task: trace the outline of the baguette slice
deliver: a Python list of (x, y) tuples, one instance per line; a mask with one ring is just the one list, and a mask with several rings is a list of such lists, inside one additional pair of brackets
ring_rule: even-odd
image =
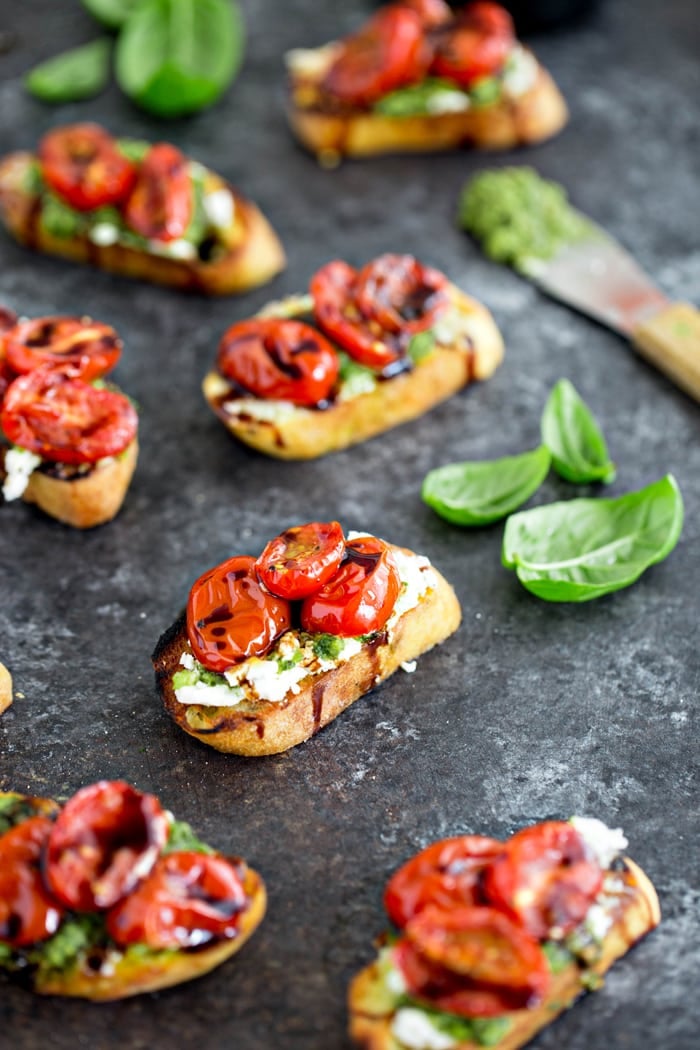
[[(35, 504), (43, 511), (62, 523), (81, 529), (91, 528), (112, 520), (121, 508), (137, 463), (138, 453), (138, 442), (135, 438), (120, 455), (101, 461), (84, 474), (66, 478), (44, 472), (39, 468), (31, 474), (22, 498), (25, 502)], [(4, 456), (0, 450), (0, 468)]]
[(120, 244), (96, 245), (85, 235), (64, 238), (53, 236), (39, 221), (39, 197), (27, 190), (29, 172), (36, 158), (30, 152), (15, 152), (0, 160), (0, 219), (17, 241), (29, 248), (82, 263), (87, 263), (110, 272), (200, 293), (223, 295), (248, 290), (268, 281), (285, 266), (285, 256), (281, 243), (268, 221), (256, 205), (242, 196), (214, 172), (207, 171), (205, 186), (207, 193), (228, 188), (235, 201), (234, 217), (230, 227), (218, 235), (226, 253), (211, 261), (174, 259)]
[(4, 664), (0, 663), (0, 714), (4, 712), (13, 702), (13, 687), (11, 672), (6, 668)]
[[(562, 971), (552, 975), (551, 987), (546, 999), (535, 1008), (517, 1010), (503, 1016), (510, 1018), (511, 1026), (502, 1039), (495, 1044), (496, 1050), (516, 1050), (526, 1044), (591, 986), (591, 978), (600, 977), (639, 940), (660, 923), (660, 910), (657, 894), (648, 877), (632, 860), (624, 857), (624, 870), (609, 873), (620, 886), (616, 894), (606, 892), (613, 922), (604, 939), (598, 956), (592, 961), (570, 964)], [(350, 1034), (357, 1045), (365, 1050), (405, 1050), (405, 1044), (398, 1041), (392, 1030), (395, 1009), (387, 992), (379, 965), (376, 961), (358, 973), (352, 981), (349, 990)], [(480, 1044), (471, 1040), (455, 1042), (449, 1050), (479, 1050)]]
[(458, 628), (461, 618), (461, 610), (453, 589), (441, 574), (431, 567), (434, 580), (415, 606), (404, 613), (389, 630), (380, 633), (377, 640), (364, 644), (360, 652), (331, 670), (308, 676), (301, 681), (299, 693), (288, 692), (282, 702), (246, 700), (228, 708), (181, 704), (177, 699), (172, 684), (172, 674), (180, 668), (180, 657), (188, 647), (184, 613), (161, 637), (153, 655), (157, 683), (167, 712), (184, 731), (220, 751), (248, 756), (259, 756), (279, 753), (307, 740), (353, 703), (387, 678), (403, 664), (413, 660), (445, 639)]
[(257, 414), (256, 407), (266, 404), (253, 398), (238, 398), (229, 382), (216, 370), (209, 371), (203, 382), (204, 395), (213, 411), (235, 437), (259, 451), (277, 458), (295, 460), (315, 458), (353, 445), (420, 416), (474, 380), (484, 380), (491, 376), (503, 359), (504, 349), (502, 338), (490, 311), (452, 284), (450, 288), (453, 309), (459, 318), (459, 333), (448, 343), (441, 344), (410, 371), (377, 383), (374, 389), (345, 401), (337, 401), (322, 410), (307, 409), (282, 402), (272, 402), (280, 410), (269, 415)]
[(470, 107), (464, 111), (396, 117), (365, 109), (341, 108), (323, 94), (319, 85), (335, 54), (334, 45), (311, 52), (317, 56), (310, 74), (296, 72), (291, 67), (288, 118), (292, 129), (299, 141), (325, 165), (331, 166), (343, 157), (365, 157), (385, 153), (446, 151), (465, 146), (483, 149), (503, 150), (541, 142), (558, 133), (568, 121), (567, 106), (551, 75), (538, 63), (532, 85), (522, 93), (510, 94), (490, 104)]

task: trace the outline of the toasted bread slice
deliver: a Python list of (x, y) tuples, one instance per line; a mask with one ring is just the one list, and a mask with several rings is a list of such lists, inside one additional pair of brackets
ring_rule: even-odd
[(345, 400), (337, 400), (325, 409), (307, 409), (283, 402), (268, 403), (279, 410), (257, 415), (258, 406), (266, 404), (250, 397), (239, 398), (229, 382), (216, 371), (209, 372), (203, 381), (203, 392), (213, 411), (236, 438), (269, 456), (291, 460), (315, 458), (353, 445), (420, 416), (474, 380), (487, 379), (501, 363), (504, 353), (503, 339), (488, 309), (453, 285), (449, 289), (454, 313), (459, 320), (458, 331), (447, 341), (437, 344), (434, 350), (409, 371), (376, 383), (373, 389)]
[(189, 648), (184, 614), (161, 638), (153, 655), (157, 683), (167, 712), (184, 731), (220, 751), (249, 756), (258, 756), (279, 753), (307, 740), (353, 703), (387, 678), (403, 664), (412, 661), (453, 633), (461, 621), (461, 610), (452, 586), (431, 566), (431, 583), (414, 607), (409, 609), (373, 640), (363, 643), (359, 652), (330, 670), (308, 675), (298, 683), (298, 692), (289, 691), (281, 702), (246, 699), (232, 706), (211, 707), (197, 704), (183, 704), (176, 697), (172, 681), (173, 673), (179, 669), (181, 656)]
[(0, 663), (0, 714), (4, 712), (12, 703), (13, 699), (13, 688), (12, 677), (9, 671), (4, 664)]
[(87, 263), (110, 272), (200, 293), (224, 295), (253, 288), (268, 281), (285, 266), (285, 254), (278, 237), (259, 208), (213, 172), (207, 171), (204, 184), (207, 192), (227, 189), (233, 196), (234, 212), (230, 227), (217, 233), (218, 254), (209, 261), (199, 258), (191, 260), (172, 258), (119, 243), (104, 245), (95, 244), (86, 236), (56, 237), (40, 221), (39, 197), (27, 188), (31, 184), (30, 171), (36, 159), (30, 152), (15, 152), (0, 160), (0, 219), (17, 241), (29, 248), (82, 263)]
[(489, 104), (472, 106), (461, 111), (407, 116), (389, 116), (374, 110), (340, 107), (322, 93), (320, 83), (335, 54), (334, 45), (315, 50), (316, 60), (310, 66), (310, 71), (300, 72), (291, 64), (288, 116), (291, 127), (299, 141), (325, 164), (331, 166), (343, 157), (365, 157), (385, 153), (446, 151), (465, 146), (483, 149), (503, 150), (540, 142), (558, 133), (567, 122), (569, 109), (550, 74), (538, 62), (531, 86), (516, 94), (505, 91), (502, 98)]
[(21, 498), (26, 502), (36, 504), (41, 510), (63, 523), (81, 529), (91, 528), (112, 520), (122, 505), (137, 463), (138, 453), (138, 443), (135, 438), (120, 455), (100, 461), (83, 474), (79, 473), (65, 477), (38, 469), (33, 471)]
[[(489, 1044), (499, 1050), (518, 1050), (567, 1008), (639, 940), (660, 922), (660, 912), (657, 894), (647, 875), (631, 859), (623, 858), (624, 870), (610, 872), (611, 888), (605, 891), (605, 906), (613, 921), (604, 938), (596, 957), (591, 960), (571, 963), (559, 972), (552, 974), (550, 991), (545, 1000), (533, 1008), (517, 1010), (504, 1015), (511, 1022), (508, 1030), (498, 1042)], [(388, 992), (380, 964), (376, 961), (354, 977), (349, 990), (350, 1033), (356, 1044), (366, 1050), (405, 1050), (405, 1044), (394, 1035), (393, 1024), (396, 1009), (395, 996)], [(454, 1042), (449, 1050), (479, 1050), (480, 1044), (471, 1040)]]

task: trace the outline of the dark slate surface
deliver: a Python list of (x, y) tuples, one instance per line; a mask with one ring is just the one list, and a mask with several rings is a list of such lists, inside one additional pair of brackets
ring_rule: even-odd
[[(2, 507), (0, 656), (14, 672), (17, 700), (0, 721), (1, 786), (60, 797), (99, 777), (124, 777), (152, 792), (220, 848), (243, 854), (263, 872), (270, 889), (269, 917), (242, 955), (200, 982), (112, 1006), (41, 1000), (4, 984), (0, 1001), (0, 1044), (16, 1048), (178, 1047), (307, 1050), (345, 1047), (345, 988), (350, 975), (371, 957), (371, 938), (382, 928), (381, 889), (388, 874), (415, 849), (444, 834), (474, 830), (497, 836), (544, 816), (589, 813), (626, 828), (635, 855), (661, 891), (664, 925), (615, 968), (604, 987), (537, 1038), (540, 1049), (697, 1047), (698, 877), (697, 763), (699, 407), (639, 360), (621, 339), (543, 298), (519, 278), (486, 262), (453, 224), (456, 195), (464, 179), (485, 165), (528, 161), (569, 186), (575, 201), (624, 241), (670, 296), (697, 299), (700, 283), (697, 190), (700, 25), (695, 0), (609, 2), (589, 22), (532, 40), (572, 105), (571, 126), (556, 140), (526, 153), (382, 159), (323, 171), (291, 142), (283, 116), (282, 53), (291, 46), (317, 44), (356, 24), (363, 3), (314, 5), (306, 0), (247, 0), (249, 43), (245, 68), (225, 100), (203, 115), (165, 125), (137, 111), (113, 89), (91, 102), (49, 110), (23, 93), (20, 75), (36, 60), (92, 37), (95, 28), (78, 3), (33, 0), (1, 8), (0, 19), (16, 36), (16, 46), (0, 59), (3, 149), (30, 147), (50, 125), (96, 118), (122, 134), (169, 138), (255, 195), (285, 239), (290, 267), (271, 286), (238, 299), (207, 302), (32, 255), (1, 238), (0, 298), (23, 314), (88, 312), (117, 326), (127, 346), (115, 378), (142, 406), (142, 459), (123, 511), (115, 523), (86, 534), (70, 531), (20, 503)], [(222, 756), (182, 735), (164, 716), (155, 693), (148, 655), (199, 573), (234, 552), (256, 553), (280, 529), (297, 521), (333, 517), (427, 553), (455, 584), (465, 612), (460, 633), (421, 660), (415, 675), (399, 674), (308, 743), (283, 756), (258, 761)], [(489, 384), (472, 388), (415, 424), (320, 462), (285, 466), (238, 447), (208, 412), (198, 390), (221, 331), (271, 297), (301, 289), (314, 268), (338, 254), (357, 264), (384, 250), (409, 251), (440, 267), (491, 307), (507, 339), (507, 361)], [(674, 472), (688, 508), (684, 534), (675, 552), (626, 592), (580, 607), (547, 605), (528, 595), (499, 564), (501, 527), (465, 532), (440, 521), (418, 498), (424, 472), (444, 462), (516, 452), (537, 443), (540, 410), (554, 381), (568, 375), (601, 419), (619, 468), (614, 495)], [(575, 490), (551, 476), (532, 502), (571, 497)]]

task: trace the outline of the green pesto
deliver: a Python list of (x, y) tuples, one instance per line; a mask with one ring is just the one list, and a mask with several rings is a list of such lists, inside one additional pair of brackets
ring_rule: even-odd
[(566, 947), (558, 942), (550, 941), (545, 941), (542, 946), (550, 971), (555, 975), (561, 972), (574, 961), (574, 956)]
[(344, 638), (329, 634), (320, 634), (314, 638), (313, 645), (314, 654), (320, 659), (325, 660), (336, 660), (342, 652), (344, 645)]
[(129, 138), (120, 138), (116, 140), (116, 147), (126, 158), (136, 163), (140, 163), (151, 148), (151, 143), (147, 141)]
[(496, 77), (492, 76), (486, 76), (480, 78), (470, 85), (469, 90), (469, 97), (472, 104), (477, 107), (490, 105), (500, 100), (502, 89), (501, 81)]
[(435, 110), (440, 108), (440, 100), (448, 95), (465, 94), (465, 110), (468, 104), (466, 94), (454, 82), (445, 79), (429, 77), (419, 83), (394, 90), (380, 98), (373, 106), (374, 111), (386, 116), (395, 117), (405, 117), (435, 115)]
[(168, 840), (162, 851), (164, 855), (177, 851), (189, 851), (207, 854), (212, 854), (217, 852), (197, 837), (188, 822), (173, 820), (170, 826)]
[(429, 329), (417, 333), (413, 335), (408, 345), (407, 352), (413, 363), (417, 365), (430, 356), (435, 348), (436, 343), (434, 333)]
[(80, 235), (84, 232), (86, 225), (86, 216), (70, 206), (52, 192), (46, 191), (42, 196), (40, 218), (40, 223), (51, 236), (63, 239), (69, 239)]
[(36, 814), (37, 808), (33, 800), (27, 797), (12, 794), (0, 799), (0, 836)]
[(289, 671), (299, 663), (303, 658), (303, 653), (302, 649), (297, 649), (290, 658), (278, 658), (277, 663), (278, 671), (281, 672)]
[(426, 1015), (435, 1029), (459, 1042), (476, 1042), (479, 1046), (490, 1047), (497, 1046), (511, 1027), (511, 1021), (509, 1017), (469, 1018), (438, 1010), (408, 996), (403, 996), (398, 1005), (418, 1009)]
[(28, 961), (37, 966), (39, 970), (44, 972), (57, 971), (65, 971), (75, 964), (82, 953), (107, 943), (104, 915), (97, 913), (74, 915), (63, 922), (56, 933), (46, 941), (32, 947), (27, 953)]
[(347, 353), (341, 350), (336, 350), (339, 361), (339, 378), (345, 389), (346, 394), (351, 395), (363, 393), (373, 389), (377, 383), (376, 373), (372, 369), (360, 364), (352, 359)]
[(27, 166), (22, 178), (22, 187), (26, 193), (33, 196), (37, 196), (43, 192), (45, 187), (40, 165), (37, 160), (32, 160)]

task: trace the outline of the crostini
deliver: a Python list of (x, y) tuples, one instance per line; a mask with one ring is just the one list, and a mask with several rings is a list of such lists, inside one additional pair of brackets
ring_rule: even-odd
[(188, 826), (165, 812), (156, 798), (120, 781), (101, 781), (79, 790), (62, 808), (52, 801), (10, 793), (0, 794), (0, 969), (28, 984), (38, 993), (109, 1001), (163, 988), (203, 975), (239, 950), (263, 919), (266, 903), (265, 887), (260, 876), (240, 859), (225, 857), (200, 841)]
[(77, 528), (90, 528), (113, 519), (122, 505), (137, 462), (138, 415), (131, 401), (103, 378), (116, 365), (123, 344), (112, 327), (86, 317), (52, 316), (7, 323), (0, 333), (0, 478), (6, 503), (20, 498), (60, 521)]
[(4, 664), (0, 663), (0, 715), (13, 703), (13, 686), (11, 673)]
[(417, 417), (473, 381), (488, 378), (500, 364), (504, 351), (502, 337), (488, 309), (449, 282), (445, 275), (408, 255), (384, 254), (357, 270), (339, 259), (326, 264), (312, 277), (308, 293), (268, 304), (255, 318), (232, 325), (221, 339), (215, 368), (206, 375), (202, 389), (210, 407), (235, 437), (267, 455), (285, 459), (311, 459), (348, 447)]
[(499, 4), (479, 0), (454, 13), (444, 0), (399, 0), (379, 9), (355, 34), (315, 49), (295, 49), (287, 54), (289, 78), (289, 121), (299, 141), (330, 167), (343, 156), (360, 157), (389, 152), (450, 150), (464, 145), (495, 150), (540, 142), (559, 132), (568, 119), (566, 103), (553, 80), (532, 53), (517, 41), (510, 16)]
[(86, 123), (54, 128), (40, 141), (37, 153), (15, 152), (0, 160), (0, 219), (15, 238), (24, 246), (123, 275), (208, 294), (239, 293), (268, 281), (284, 267), (285, 257), (279, 239), (260, 210), (217, 174), (185, 156), (174, 145), (113, 137), (99, 125)]
[(220, 751), (253, 756), (280, 753), (310, 738), (349, 706), (402, 666), (413, 670), (412, 661), (457, 630), (462, 614), (453, 589), (427, 559), (370, 535), (350, 534), (346, 539), (339, 522), (315, 522), (289, 528), (266, 546), (260, 557), (236, 556), (205, 573), (192, 587), (185, 612), (160, 639), (153, 655), (157, 683), (167, 711), (184, 731)]
[(523, 829), (504, 842), (476, 835), (464, 835), (436, 842), (416, 855), (391, 877), (383, 898), (393, 928), (384, 938), (377, 959), (353, 978), (349, 991), (350, 1034), (363, 1050), (477, 1050), (482, 1046), (518, 1050), (584, 992), (601, 986), (603, 973), (661, 920), (658, 899), (650, 880), (638, 866), (622, 854), (628, 843), (621, 831), (609, 829), (600, 820), (574, 817), (569, 821), (550, 821)]

